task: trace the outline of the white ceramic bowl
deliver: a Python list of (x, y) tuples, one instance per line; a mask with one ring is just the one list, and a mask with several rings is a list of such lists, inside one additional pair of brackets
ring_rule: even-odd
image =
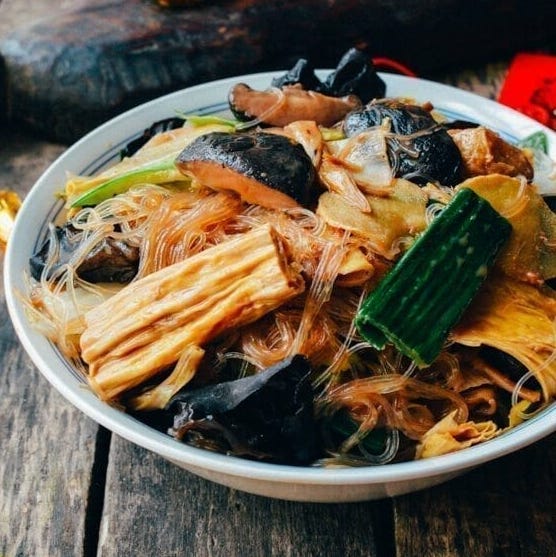
[[(267, 496), (300, 501), (341, 502), (373, 499), (401, 494), (438, 484), (481, 464), (517, 450), (538, 440), (556, 430), (556, 405), (551, 406), (527, 422), (493, 440), (456, 453), (420, 461), (346, 469), (327, 469), (267, 464), (209, 452), (183, 444), (149, 427), (102, 402), (84, 386), (79, 376), (54, 346), (29, 325), (17, 293), (25, 290), (23, 275), (28, 269), (28, 259), (43, 238), (47, 224), (62, 210), (61, 203), (56, 201), (55, 193), (61, 189), (68, 171), (77, 174), (93, 173), (118, 159), (119, 150), (153, 122), (180, 113), (207, 114), (225, 111), (227, 91), (232, 84), (243, 81), (258, 89), (265, 89), (277, 72), (238, 77), (197, 86), (162, 97), (127, 112), (96, 129), (66, 151), (39, 179), (26, 198), (18, 215), (5, 258), (5, 284), (7, 304), (17, 334), (35, 364), (53, 386), (68, 400), (90, 417), (118, 435), (160, 455), (201, 477), (241, 490)], [(392, 75), (381, 75), (387, 83), (387, 96), (409, 96), (421, 101), (432, 101), (436, 108), (450, 117), (474, 120), (489, 126), (511, 140), (521, 139), (543, 128), (549, 139), (550, 156), (556, 160), (556, 135), (532, 120), (506, 107), (464, 91), (422, 80)]]

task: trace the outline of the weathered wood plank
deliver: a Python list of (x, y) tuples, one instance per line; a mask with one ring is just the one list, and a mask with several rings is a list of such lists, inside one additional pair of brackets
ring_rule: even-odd
[(3, 418), (0, 428), (0, 442), (3, 454), (0, 464), (0, 555), (45, 555), (54, 556), (81, 555), (84, 543), (85, 521), (88, 487), (90, 481), (96, 430), (96, 426), (71, 407), (50, 387), (26, 358), (15, 341), (2, 339), (0, 349), (3, 353), (0, 412)]
[(386, 555), (377, 550), (388, 544), (389, 528), (384, 532), (378, 531), (377, 525), (382, 523), (382, 515), (389, 515), (389, 502), (374, 502), (346, 505), (327, 505), (296, 503), (269, 499), (240, 492), (198, 478), (157, 456), (114, 436), (107, 475), (106, 498), (99, 542), (99, 557), (129, 556), (129, 541), (133, 539), (133, 552), (137, 555), (194, 555), (198, 557), (241, 557), (253, 555), (284, 557), (301, 557), (333, 555), (365, 556)]
[(401, 497), (393, 501), (395, 516), (395, 530), (398, 555), (420, 555), (450, 557), (485, 557), (489, 556), (520, 557), (538, 557), (556, 554), (556, 529), (554, 525), (554, 515), (556, 508), (556, 434), (520, 452), (484, 466), (466, 475), (435, 488)]
[[(0, 442), (3, 451), (0, 460), (0, 555), (8, 557), (39, 555), (58, 556), (81, 555), (83, 549), (87, 500), (93, 462), (97, 426), (63, 400), (47, 383), (23, 352), (10, 323), (3, 299), (0, 308)], [(33, 141), (13, 132), (8, 136), (4, 130), (0, 135), (0, 188), (13, 188), (23, 195), (42, 171), (61, 151), (61, 147)]]
[(37, 140), (17, 129), (7, 127), (0, 127), (0, 189), (13, 189), (23, 198), (44, 170), (65, 150), (64, 146)]

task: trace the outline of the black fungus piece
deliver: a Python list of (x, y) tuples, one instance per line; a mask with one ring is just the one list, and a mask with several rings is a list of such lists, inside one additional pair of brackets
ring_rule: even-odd
[[(93, 247), (76, 271), (79, 277), (89, 282), (96, 283), (104, 282), (129, 283), (137, 273), (139, 261), (139, 249), (119, 239), (108, 237)], [(52, 267), (52, 272), (69, 262), (81, 240), (82, 232), (68, 223), (60, 227), (56, 227), (54, 232), (57, 244), (58, 256)], [(31, 256), (29, 263), (31, 275), (37, 280), (39, 280), (47, 262), (51, 246), (50, 238), (47, 238), (39, 250)]]
[(287, 86), (299, 84), (306, 90), (321, 91), (323, 85), (316, 75), (313, 65), (308, 60), (301, 58), (296, 63), (291, 69), (279, 78), (274, 78), (271, 83), (272, 87), (282, 88)]
[[(323, 82), (316, 75), (313, 65), (306, 59), (299, 59), (292, 69), (281, 76), (273, 79), (271, 84), (274, 89), (267, 89), (263, 91), (254, 90), (245, 83), (237, 83), (230, 90), (228, 96), (229, 108), (236, 119), (247, 122), (252, 120), (264, 125), (283, 126), (296, 120), (315, 120), (318, 124), (328, 127), (333, 126), (351, 110), (373, 99), (383, 97), (387, 86), (377, 73), (371, 58), (358, 49), (352, 48), (344, 54), (336, 68)], [(279, 103), (275, 88), (281, 89), (283, 102)]]
[(556, 196), (544, 196), (544, 199), (546, 203), (551, 210), (552, 212), (556, 212)]
[(177, 117), (173, 117), (154, 122), (154, 123), (149, 127), (144, 130), (141, 136), (127, 143), (125, 147), (120, 152), (120, 158), (122, 159), (133, 155), (155, 135), (159, 133), (183, 127), (185, 120), (184, 118)]
[(442, 125), (445, 129), (450, 130), (470, 129), (479, 127), (480, 125), (479, 123), (466, 120), (456, 119), (458, 120), (447, 121), (442, 123)]
[(339, 97), (350, 94), (358, 96), (363, 103), (367, 103), (373, 99), (385, 97), (386, 85), (377, 73), (374, 65), (371, 60), (365, 53), (358, 49), (352, 48), (343, 55), (335, 70), (329, 75), (324, 83), (324, 92), (329, 95)]
[(388, 155), (396, 177), (405, 177), (421, 185), (431, 180), (446, 186), (453, 186), (460, 182), (462, 177), (462, 161), (460, 151), (444, 127), (436, 122), (428, 110), (420, 106), (402, 102), (396, 99), (389, 99), (371, 103), (347, 115), (343, 123), (343, 129), (346, 136), (351, 137), (371, 127), (381, 125), (387, 118), (391, 126), (391, 132), (395, 135), (388, 140)]
[(178, 393), (170, 402), (166, 410), (174, 416), (174, 426), (170, 433), (187, 441), (189, 436), (199, 434), (206, 437), (223, 435), (230, 445), (226, 448), (234, 454), (280, 463), (304, 465), (312, 462), (321, 455), (321, 442), (313, 411), (314, 394), (310, 381), (310, 364), (304, 356), (295, 355), (255, 375), (194, 390)]
[(386, 90), (386, 84), (379, 76), (370, 57), (359, 49), (350, 48), (341, 58), (335, 69), (323, 82), (316, 76), (314, 66), (306, 59), (299, 59), (293, 67), (281, 77), (272, 80), (272, 86), (280, 88), (298, 84), (305, 90), (310, 90), (334, 97), (343, 97), (349, 95), (356, 95), (363, 103), (367, 103), (372, 99), (384, 97)]
[[(202, 172), (204, 177), (204, 185), (211, 187), (232, 189), (248, 202), (258, 202), (248, 196), (253, 190), (253, 181), (267, 188), (259, 195), (270, 199), (274, 190), (291, 198), (305, 207), (312, 199), (315, 171), (313, 164), (302, 146), (298, 143), (282, 135), (261, 132), (241, 133), (212, 132), (198, 137), (184, 149), (176, 159), (177, 166), (183, 171)], [(220, 172), (222, 168), (233, 171), (237, 180), (223, 179)], [(250, 183), (245, 183), (244, 178), (249, 179)]]
[[(479, 353), (480, 357), (486, 362), (497, 369), (502, 372), (516, 382), (528, 372), (528, 369), (518, 360), (509, 354), (496, 348), (485, 345), (480, 348)], [(540, 388), (537, 381), (533, 378), (530, 378), (530, 384), (536, 388)]]

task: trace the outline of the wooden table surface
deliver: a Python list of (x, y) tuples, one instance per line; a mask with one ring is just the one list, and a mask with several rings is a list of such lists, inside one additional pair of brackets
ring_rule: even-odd
[[(199, 478), (101, 428), (63, 399), (39, 373), (18, 343), (3, 302), (0, 313), (0, 557), (109, 556), (381, 556), (493, 556), (556, 556), (556, 434), (516, 454), (499, 459), (438, 487), (392, 499), (350, 504), (309, 504), (274, 500), (235, 491)], [(24, 197), (36, 179), (66, 147), (46, 142), (3, 123), (0, 132), (0, 189), (14, 189)], [(482, 72), (466, 72), (435, 77), (494, 98), (507, 66), (496, 63)]]

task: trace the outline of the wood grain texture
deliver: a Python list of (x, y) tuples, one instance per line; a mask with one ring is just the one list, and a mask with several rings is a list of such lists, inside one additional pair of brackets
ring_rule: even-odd
[[(80, 555), (83, 549), (88, 488), (90, 484), (97, 426), (65, 401), (48, 385), (24, 353), (14, 334), (3, 298), (0, 307), (0, 445), (2, 449), (0, 460), (0, 555), (8, 557), (40, 555), (57, 556)], [(58, 146), (37, 142), (20, 134), (3, 130), (0, 134), (0, 189), (7, 188), (14, 189), (23, 196), (37, 177), (63, 149)]]
[(189, 555), (199, 557), (228, 557), (261, 556), (285, 557), (334, 556), (377, 556), (386, 554), (376, 549), (387, 543), (380, 532), (385, 504), (388, 510), (390, 502), (374, 502), (345, 505), (326, 505), (297, 503), (270, 499), (244, 493), (220, 486), (196, 477), (159, 457), (114, 436), (107, 475), (106, 492), (111, 495), (105, 502), (99, 542), (99, 557), (129, 556), (129, 540), (133, 540), (133, 550), (136, 555), (152, 555), (154, 548), (160, 556)]
[(492, 556), (509, 557), (546, 557), (556, 555), (556, 529), (554, 525), (556, 506), (556, 434), (524, 450), (495, 462), (490, 463), (464, 476), (435, 488), (401, 497), (393, 501), (395, 517), (395, 536), (399, 555), (420, 555), (450, 557), (488, 557)]
[[(0, 428), (0, 441), (3, 456), (0, 462), (0, 555), (43, 555), (56, 556), (79, 555), (83, 549), (87, 500), (86, 495), (90, 481), (97, 427), (52, 390), (27, 359), (13, 339), (0, 341), (3, 358), (0, 411), (3, 419)], [(0, 317), (6, 320), (4, 311)]]

